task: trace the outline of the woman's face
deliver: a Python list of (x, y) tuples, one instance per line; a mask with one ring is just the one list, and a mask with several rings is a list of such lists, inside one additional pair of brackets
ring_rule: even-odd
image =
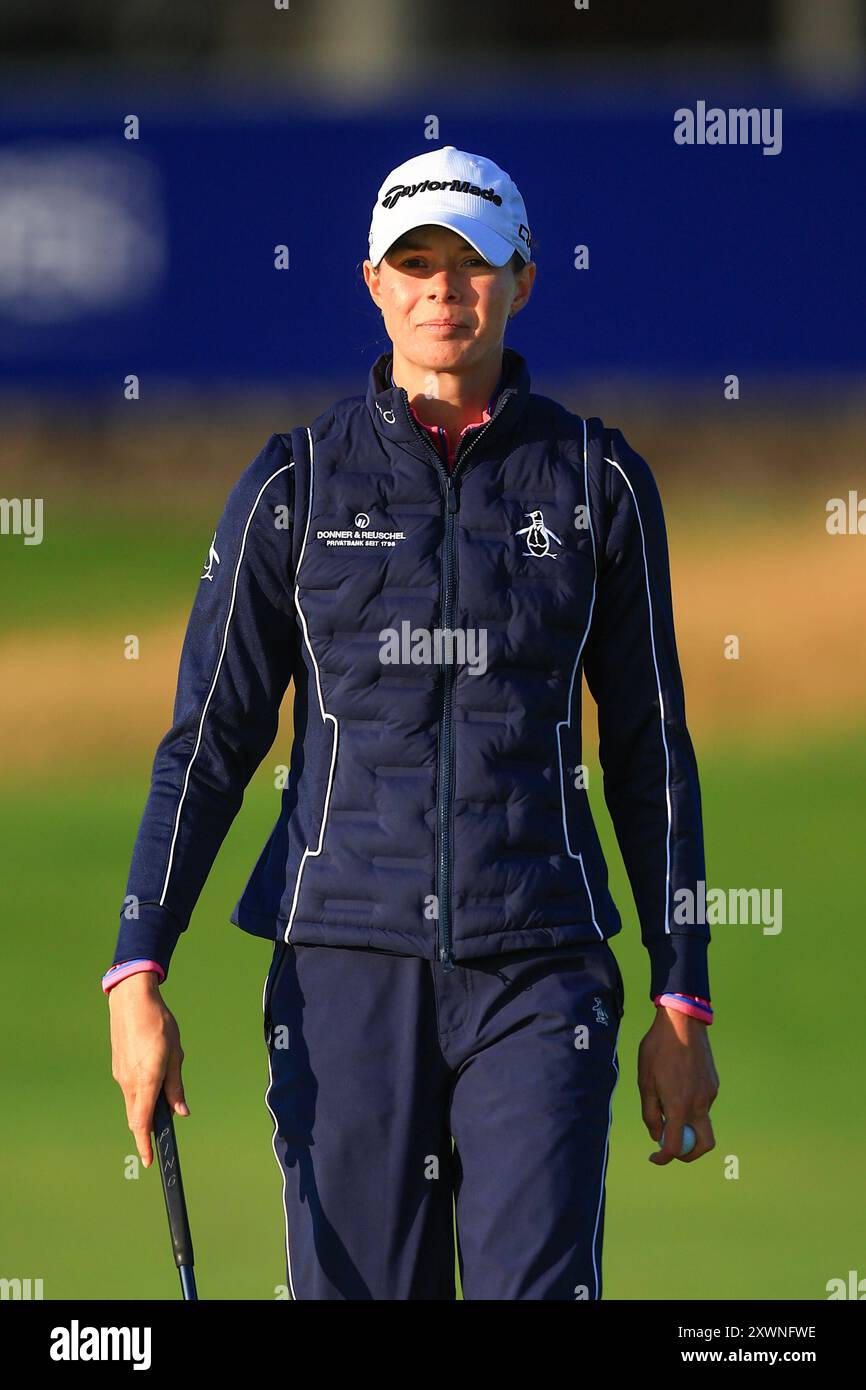
[(520, 308), (528, 299), (535, 276), (536, 265), (530, 261), (516, 276), (509, 262), (502, 267), (492, 266), (461, 236), (450, 228), (427, 224), (410, 231), (390, 248), (376, 269), (368, 259), (364, 263), (364, 277), (374, 301), (382, 311), (388, 336), (401, 355), (418, 367), (436, 371), (458, 370), (477, 364), (490, 354), (500, 351), (510, 310)]

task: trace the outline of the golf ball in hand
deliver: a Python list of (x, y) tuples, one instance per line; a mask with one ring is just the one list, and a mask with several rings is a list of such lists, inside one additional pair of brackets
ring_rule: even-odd
[[(682, 1146), (680, 1152), (681, 1157), (690, 1153), (695, 1146), (696, 1142), (696, 1136), (695, 1131), (691, 1125), (684, 1124), (682, 1132)], [(665, 1129), (663, 1129), (659, 1144), (659, 1148), (663, 1148), (665, 1137)]]

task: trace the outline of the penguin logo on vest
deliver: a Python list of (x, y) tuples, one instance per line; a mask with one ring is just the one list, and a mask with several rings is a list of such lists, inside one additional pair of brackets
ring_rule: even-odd
[(220, 558), (215, 549), (215, 545), (216, 533), (214, 533), (213, 541), (210, 546), (208, 557), (205, 567), (200, 577), (202, 580), (206, 579), (212, 582), (214, 578), (213, 569), (214, 565), (220, 564)]
[(543, 519), (543, 512), (539, 509), (535, 509), (524, 514), (530, 518), (531, 526), (519, 529), (514, 534), (518, 536), (525, 535), (527, 548), (523, 554), (539, 558), (545, 556), (556, 558), (555, 554), (550, 551), (550, 539), (554, 540), (561, 544), (561, 539), (546, 526)]

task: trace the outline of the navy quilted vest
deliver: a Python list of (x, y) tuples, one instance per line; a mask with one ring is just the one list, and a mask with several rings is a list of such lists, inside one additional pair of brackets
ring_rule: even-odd
[(594, 533), (587, 516), (588, 463), (583, 421), (552, 400), (530, 393), (526, 363), (506, 349), (508, 371), (493, 419), (464, 439), (451, 477), (409, 412), (405, 391), (386, 386), (388, 355), (374, 366), (366, 396), (342, 400), (306, 430), (293, 431), (295, 559), (300, 637), (294, 708), (296, 747), (279, 822), (236, 911), (241, 926), (278, 922), (285, 940), (373, 946), (425, 956), (463, 957), (609, 936), (620, 926), (581, 775), (580, 658), (589, 625), (596, 569)]

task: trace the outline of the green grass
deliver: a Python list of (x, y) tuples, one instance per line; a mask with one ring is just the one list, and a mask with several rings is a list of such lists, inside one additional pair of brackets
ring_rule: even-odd
[[(609, 1181), (610, 1223), (606, 1267), (608, 1297), (822, 1299), (828, 1279), (864, 1265), (866, 1222), (859, 1179), (864, 1141), (860, 983), (866, 958), (857, 885), (862, 873), (862, 836), (858, 833), (866, 762), (866, 742), (860, 733), (795, 746), (769, 754), (721, 749), (701, 759), (709, 886), (782, 888), (782, 931), (766, 936), (760, 926), (720, 924), (711, 928), (710, 975), (716, 1020), (709, 1031), (721, 1087), (712, 1114), (717, 1148), (694, 1165), (675, 1164), (658, 1171), (645, 1160), (653, 1146), (639, 1120), (635, 1051), (645, 1029), (648, 974), (630, 919), (615, 943), (629, 989), (621, 1038), (622, 1066), (615, 1101)], [(618, 874), (616, 897), (627, 902)]]
[[(716, 1022), (710, 1034), (722, 1087), (712, 1114), (718, 1147), (698, 1163), (657, 1168), (646, 1161), (653, 1145), (640, 1119), (635, 1051), (651, 1020), (648, 964), (605, 813), (597, 814), (625, 927), (614, 943), (627, 993), (611, 1141), (604, 1267), (607, 1299), (824, 1298), (826, 1281), (853, 1268), (866, 1275), (864, 1240), (861, 987), (865, 950), (858, 890), (863, 864), (859, 819), (866, 768), (863, 731), (767, 753), (727, 746), (701, 757), (710, 885), (783, 888), (783, 930), (766, 937), (759, 926), (716, 926), (709, 957)], [(127, 1181), (123, 1166), (133, 1149), (119, 1089), (111, 1078), (107, 1005), (97, 982), (111, 957), (131, 846), (146, 791), (146, 778), (95, 769), (86, 784), (60, 770), (50, 781), (5, 786), (0, 793), (0, 830), (5, 850), (2, 902), (7, 942), (3, 1110), (8, 1122), (0, 1179), (5, 1193), (1, 1275), (44, 1279), (45, 1298), (177, 1298), (161, 1194), (154, 1170)], [(174, 959), (165, 995), (181, 1024), (191, 1119), (177, 1121), (203, 1298), (270, 1299), (284, 1278), (280, 1177), (271, 1148), (271, 1122), (263, 1101), (268, 1068), (261, 1030), (261, 991), (271, 947), (229, 925), (228, 914), (277, 812), (276, 794), (264, 766), (251, 787)], [(601, 805), (598, 777), (590, 786), (594, 807)]]
[(157, 616), (174, 617), (189, 610), (224, 499), (215, 503), (211, 516), (171, 515), (167, 507), (161, 510), (149, 505), (115, 507), (101, 498), (85, 504), (49, 499), (45, 502), (43, 539), (40, 545), (27, 546), (18, 536), (5, 537), (0, 549), (0, 590), (8, 599), (0, 608), (0, 633), (108, 622), (121, 616), (127, 625)]

